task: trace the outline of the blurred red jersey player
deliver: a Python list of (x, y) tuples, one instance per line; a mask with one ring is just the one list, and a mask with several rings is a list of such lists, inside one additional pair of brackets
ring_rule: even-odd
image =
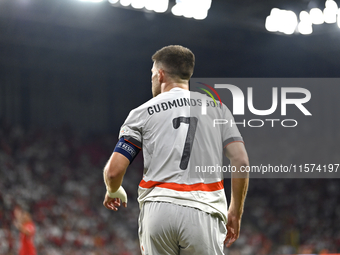
[(35, 226), (32, 220), (30, 213), (24, 209), (20, 206), (16, 206), (14, 210), (14, 218), (15, 216), (14, 224), (18, 229), (20, 232), (20, 246), (19, 255), (37, 255), (34, 243), (35, 227)]

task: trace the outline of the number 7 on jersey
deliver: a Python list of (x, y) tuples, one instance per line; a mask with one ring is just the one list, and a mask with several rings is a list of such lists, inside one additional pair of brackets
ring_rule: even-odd
[(180, 169), (185, 170), (187, 169), (188, 164), (190, 157), (192, 147), (194, 140), (196, 130), (198, 121), (199, 120), (195, 117), (178, 117), (173, 119), (173, 127), (174, 129), (178, 129), (181, 123), (184, 123), (189, 125), (187, 134), (183, 151), (180, 163)]

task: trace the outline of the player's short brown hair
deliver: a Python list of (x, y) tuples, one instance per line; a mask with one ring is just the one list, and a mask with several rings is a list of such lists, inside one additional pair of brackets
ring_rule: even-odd
[(195, 57), (193, 53), (189, 49), (179, 45), (170, 45), (163, 48), (159, 50), (152, 56), (152, 60), (157, 64), (161, 64), (164, 69), (170, 76), (174, 78), (178, 77), (184, 80), (189, 80), (193, 73), (195, 62)]

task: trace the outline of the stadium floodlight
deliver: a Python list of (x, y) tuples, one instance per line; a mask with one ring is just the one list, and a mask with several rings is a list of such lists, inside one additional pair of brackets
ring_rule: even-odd
[(266, 18), (265, 27), (268, 30), (266, 31), (272, 32), (276, 32), (278, 31), (277, 26), (276, 24), (273, 16), (269, 16)]
[(300, 21), (300, 23), (298, 25), (298, 31), (302, 34), (307, 35), (312, 33), (313, 31), (312, 25), (312, 21), (310, 16), (308, 12), (304, 11), (301, 11), (299, 15)]
[(301, 21), (298, 26), (298, 30), (301, 34), (306, 35), (311, 34), (313, 31), (312, 27), (312, 23), (307, 22), (305, 21)]
[(145, 0), (145, 9), (149, 10), (150, 11), (154, 11), (158, 13), (163, 13), (167, 11), (169, 3), (169, 0)]
[(273, 8), (271, 11), (270, 15), (266, 18), (266, 21), (265, 26), (268, 31), (273, 32), (277, 32), (279, 29), (279, 25), (281, 17), (280, 15), (281, 15), (280, 9), (276, 8)]
[(338, 6), (336, 2), (332, 0), (327, 0), (325, 4), (325, 7), (333, 10), (336, 12), (338, 11)]
[(129, 6), (131, 4), (131, 0), (120, 0), (120, 4), (125, 7)]
[(77, 1), (85, 2), (98, 3), (105, 1), (103, 0), (79, 0)]
[(306, 11), (301, 11), (299, 15), (300, 21), (302, 21), (312, 24), (311, 18), (308, 12)]
[(208, 14), (208, 11), (206, 10), (197, 10), (199, 11), (195, 11), (193, 17), (194, 19), (198, 20), (202, 20), (206, 18)]
[(316, 8), (312, 8), (310, 11), (310, 16), (313, 24), (320, 25), (318, 24), (323, 24), (324, 22), (324, 18), (323, 13), (320, 9)]
[(298, 23), (296, 14), (293, 11), (281, 10), (277, 8), (273, 8), (271, 11), (270, 15), (266, 18), (266, 21), (265, 26), (268, 31), (273, 32), (281, 32), (287, 34), (293, 34), (295, 31)]
[(182, 5), (177, 4), (173, 6), (171, 10), (171, 12), (174, 14), (172, 15), (178, 16), (182, 16), (184, 13), (184, 9)]
[(313, 25), (319, 25), (325, 23), (336, 23), (340, 29), (340, 10), (337, 3), (333, 0), (325, 0), (325, 7), (323, 11), (317, 8), (312, 8), (309, 12), (305, 11), (300, 11), (299, 18), (300, 22), (298, 23), (297, 17), (295, 13), (291, 11), (281, 10), (277, 8), (272, 9), (269, 16), (267, 16), (265, 23), (265, 27), (267, 31), (272, 32), (281, 32), (287, 34), (292, 34), (297, 31), (305, 35), (313, 33)]
[(324, 17), (324, 21), (327, 23), (336, 23), (337, 17), (338, 7), (336, 2), (332, 0), (327, 0), (325, 4), (326, 7), (323, 12)]
[(186, 18), (193, 18), (193, 13), (194, 13), (193, 9), (188, 8), (188, 9), (185, 10), (183, 15), (182, 16)]
[(337, 11), (331, 10), (333, 9), (325, 8), (323, 12), (324, 18), (325, 23), (335, 23), (337, 18)]
[(141, 9), (145, 7), (145, 4), (146, 0), (132, 0), (131, 5), (133, 8), (137, 9)]
[(281, 32), (285, 33), (286, 34), (292, 34), (295, 32), (298, 22), (296, 14), (292, 11), (284, 11), (284, 18), (286, 21), (287, 22), (282, 22), (282, 28)]
[(115, 6), (118, 6), (114, 4), (116, 4), (119, 2), (121, 6), (130, 8), (130, 6), (134, 9), (140, 10), (144, 8), (149, 11), (155, 11), (153, 12), (163, 13), (167, 11), (169, 3), (169, 0), (119, 0), (108, 0), (108, 2)]
[(158, 13), (162, 13), (167, 11), (169, 3), (169, 1), (167, 0), (157, 0), (157, 2), (154, 6), (153, 10)]
[(187, 18), (194, 18), (198, 20), (202, 20), (206, 18), (209, 10), (211, 6), (211, 0), (176, 0), (176, 3), (171, 10), (172, 13), (176, 16), (183, 16)]
[(199, 5), (195, 5), (193, 8), (193, 18), (198, 20), (202, 20), (206, 18), (208, 14), (208, 10), (210, 9), (212, 0), (200, 0), (202, 1), (198, 1)]

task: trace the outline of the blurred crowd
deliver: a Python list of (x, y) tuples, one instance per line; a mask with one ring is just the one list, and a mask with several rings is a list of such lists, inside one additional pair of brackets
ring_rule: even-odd
[[(38, 129), (26, 130), (19, 126), (14, 126), (2, 121), (0, 125), (0, 255), (8, 255), (17, 254), (19, 234), (13, 225), (13, 209), (16, 204), (23, 203), (28, 205), (36, 226), (35, 244), (39, 255), (139, 255), (138, 228), (138, 219), (139, 209), (137, 201), (137, 186), (142, 177), (143, 165), (141, 153), (130, 166), (124, 179), (123, 185), (129, 196), (128, 208), (122, 208), (117, 212), (106, 210), (102, 204), (105, 193), (105, 186), (103, 182), (102, 170), (117, 141), (116, 134), (80, 134), (68, 127), (52, 130), (42, 130)], [(308, 253), (323, 254), (340, 252), (340, 181), (336, 179), (251, 179), (244, 214), (240, 239), (229, 249), (224, 252), (230, 255), (255, 255)], [(230, 184), (226, 181), (226, 192), (230, 192)]]
[(35, 130), (26, 131), (19, 126), (12, 126), (2, 123), (0, 131), (0, 255), (6, 255), (17, 254), (18, 244), (18, 232), (13, 226), (13, 208), (18, 203), (24, 203), (29, 205), (32, 216), (37, 228), (35, 238), (36, 247), (39, 255), (75, 255), (79, 254), (128, 255), (139, 254), (138, 231), (137, 223), (139, 210), (137, 200), (137, 187), (142, 175), (142, 159), (138, 157), (128, 172), (124, 182), (124, 186), (129, 196), (128, 208), (122, 208), (117, 212), (109, 211), (102, 205), (105, 193), (102, 170), (112, 151), (117, 140), (114, 136), (106, 135), (92, 135), (84, 137), (75, 133), (67, 127), (58, 130), (50, 131)]
[(273, 254), (317, 254), (340, 253), (340, 184), (339, 180), (301, 179), (296, 180), (292, 179), (251, 179), (248, 197), (245, 206), (241, 236), (229, 254), (238, 254), (247, 255), (256, 254), (260, 255)]

